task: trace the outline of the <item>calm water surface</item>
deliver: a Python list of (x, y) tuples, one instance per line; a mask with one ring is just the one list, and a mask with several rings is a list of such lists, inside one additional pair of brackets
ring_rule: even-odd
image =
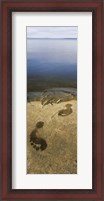
[(27, 88), (28, 92), (31, 91), (42, 91), (47, 88), (59, 87), (77, 87), (77, 39), (27, 39)]

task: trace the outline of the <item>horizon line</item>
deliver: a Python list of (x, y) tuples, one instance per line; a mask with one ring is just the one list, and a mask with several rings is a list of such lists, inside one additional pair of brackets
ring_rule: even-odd
[(27, 39), (78, 39), (76, 38), (39, 38), (31, 37), (27, 37)]

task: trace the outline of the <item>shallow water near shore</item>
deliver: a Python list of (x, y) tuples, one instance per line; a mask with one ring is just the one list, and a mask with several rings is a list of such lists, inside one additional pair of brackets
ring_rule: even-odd
[(75, 88), (52, 88), (48, 89), (43, 90), (45, 91), (38, 92), (40, 91), (36, 92), (31, 91), (33, 92), (27, 92), (27, 100), (28, 102), (35, 101), (41, 101), (42, 98), (45, 97), (48, 99), (48, 98), (52, 98), (58, 100), (58, 99), (62, 99), (62, 101), (66, 101), (64, 100), (69, 98), (68, 97), (70, 98), (70, 95), (74, 95), (72, 96), (77, 97), (77, 89)]

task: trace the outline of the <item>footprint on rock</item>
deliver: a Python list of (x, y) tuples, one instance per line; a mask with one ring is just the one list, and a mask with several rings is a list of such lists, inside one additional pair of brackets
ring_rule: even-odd
[(39, 150), (43, 151), (44, 150), (47, 148), (47, 143), (45, 139), (38, 137), (38, 129), (42, 128), (44, 124), (44, 122), (40, 121), (41, 122), (37, 122), (36, 125), (35, 129), (30, 133), (30, 143), (33, 147), (35, 149), (38, 151)]

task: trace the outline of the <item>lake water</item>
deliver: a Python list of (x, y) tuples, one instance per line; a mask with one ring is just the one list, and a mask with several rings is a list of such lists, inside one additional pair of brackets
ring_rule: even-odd
[(77, 88), (77, 39), (27, 39), (27, 90), (28, 92), (35, 91), (42, 91), (45, 89), (53, 88), (57, 87), (61, 88), (64, 87), (68, 88), (73, 87)]

